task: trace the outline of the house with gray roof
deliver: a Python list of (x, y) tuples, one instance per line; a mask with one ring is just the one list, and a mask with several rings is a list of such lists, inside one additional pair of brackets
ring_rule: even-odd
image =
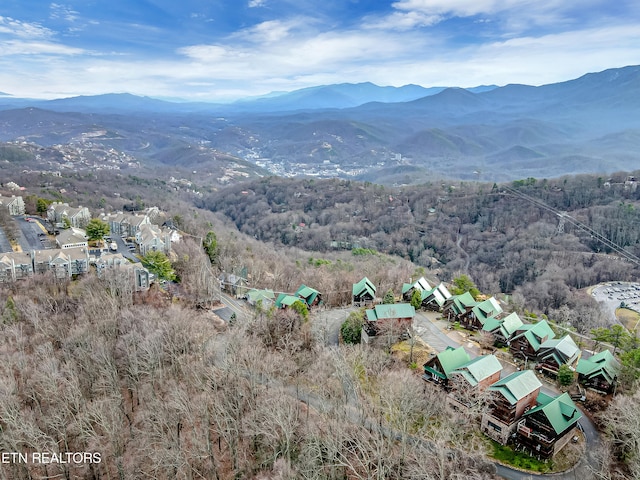
[(32, 254), (34, 272), (39, 274), (51, 272), (56, 278), (63, 279), (89, 272), (89, 257), (88, 250), (84, 248), (71, 248), (65, 250), (61, 249), (41, 250), (35, 250)]
[(481, 429), (486, 435), (500, 443), (505, 445), (516, 428), (518, 422), (525, 412), (536, 406), (536, 400), (542, 384), (532, 370), (525, 370), (516, 372), (498, 381), (487, 388), (492, 400), (489, 409), (482, 415)]
[(135, 241), (138, 246), (141, 255), (147, 255), (147, 253), (154, 251), (162, 252), (169, 256), (171, 249), (171, 237), (172, 233), (169, 229), (165, 229), (149, 223), (145, 223), (140, 226), (135, 233)]
[(5, 283), (12, 282), (32, 276), (34, 272), (32, 259), (30, 253), (20, 252), (11, 252), (7, 253), (0, 253), (0, 283)]
[(135, 263), (131, 262), (120, 253), (112, 254), (102, 254), (95, 262), (97, 276), (102, 279), (107, 280), (123, 281), (132, 286), (134, 291), (143, 291), (148, 290), (151, 280), (151, 274), (140, 262)]
[(515, 438), (516, 447), (524, 448), (530, 451), (532, 455), (544, 458), (551, 458), (561, 450), (569, 441), (573, 437), (573, 433), (582, 414), (572, 400), (568, 392), (556, 397), (540, 392), (536, 400), (537, 405), (523, 414), (522, 420), (518, 423), (517, 434)]
[(47, 214), (47, 219), (53, 224), (59, 227), (65, 227), (65, 222), (68, 221), (71, 227), (80, 228), (85, 228), (91, 218), (91, 215), (87, 207), (71, 207), (68, 203), (54, 202), (48, 207)]
[(25, 215), (25, 205), (22, 196), (14, 196), (16, 195), (6, 196), (0, 195), (0, 208), (6, 208), (11, 216)]
[(114, 235), (119, 235), (125, 237), (135, 237), (136, 233), (138, 233), (143, 225), (147, 225), (151, 224), (149, 216), (142, 214), (135, 214), (119, 212), (102, 216), (102, 220), (109, 224), (111, 233)]
[(85, 231), (82, 229), (71, 227), (71, 228), (63, 230), (56, 236), (56, 242), (59, 248), (64, 250), (72, 248), (81, 248), (88, 249), (88, 238)]

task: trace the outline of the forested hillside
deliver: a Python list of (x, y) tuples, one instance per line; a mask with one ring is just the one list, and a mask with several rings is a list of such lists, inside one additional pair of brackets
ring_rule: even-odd
[[(516, 293), (515, 299), (525, 300), (528, 308), (549, 314), (565, 305), (580, 309), (582, 301), (571, 292), (606, 280), (629, 280), (637, 277), (638, 265), (624, 260), (590, 234), (563, 220), (555, 213), (525, 200), (500, 185), (475, 183), (436, 183), (395, 189), (343, 180), (326, 180), (269, 178), (227, 188), (204, 198), (198, 205), (223, 214), (235, 223), (239, 230), (264, 242), (316, 251), (362, 248), (399, 256), (431, 270), (446, 280), (461, 272), (469, 273), (482, 291), (489, 293)], [(570, 216), (634, 254), (640, 254), (640, 192), (633, 176), (625, 173), (606, 178), (591, 176), (568, 177), (555, 180), (526, 179), (506, 185)]]
[[(434, 390), (425, 391), (422, 379), (381, 350), (357, 347), (328, 348), (310, 332), (311, 324), (293, 313), (261, 314), (228, 330), (220, 329), (207, 311), (194, 311), (181, 304), (173, 305), (156, 292), (137, 297), (119, 292), (92, 276), (73, 283), (37, 277), (13, 290), (3, 288), (0, 330), (0, 450), (25, 454), (27, 461), (2, 462), (2, 478), (123, 478), (130, 479), (207, 478), (410, 479), (490, 478), (494, 467), (483, 458), (484, 444), (479, 436), (467, 435), (469, 419), (451, 417), (445, 411), (444, 398)], [(90, 452), (92, 460), (41, 463), (31, 461), (33, 452)]]

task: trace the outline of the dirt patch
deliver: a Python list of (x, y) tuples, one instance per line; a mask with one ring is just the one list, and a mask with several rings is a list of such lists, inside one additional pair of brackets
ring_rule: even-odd
[(576, 441), (571, 440), (553, 458), (553, 465), (552, 472), (562, 472), (567, 471), (574, 467), (580, 460), (584, 454), (586, 447), (586, 440), (584, 434), (576, 429), (572, 438), (576, 439)]

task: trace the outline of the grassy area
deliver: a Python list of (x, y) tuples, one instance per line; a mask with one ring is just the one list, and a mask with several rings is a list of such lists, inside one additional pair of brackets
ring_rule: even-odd
[(640, 320), (640, 314), (632, 310), (625, 308), (618, 308), (615, 312), (616, 316), (622, 325), (624, 325), (630, 332), (634, 332), (638, 333), (637, 327)]
[[(421, 369), (423, 364), (431, 357), (432, 349), (420, 341), (416, 341), (413, 347), (413, 363)], [(409, 364), (411, 346), (409, 341), (402, 341), (392, 346), (391, 351), (396, 358), (408, 364)]]
[(491, 442), (493, 449), (492, 457), (505, 464), (510, 465), (516, 468), (539, 473), (549, 473), (552, 469), (552, 460), (546, 461), (548, 462), (541, 461), (523, 452), (517, 451), (508, 446), (503, 446), (496, 442), (492, 441)]

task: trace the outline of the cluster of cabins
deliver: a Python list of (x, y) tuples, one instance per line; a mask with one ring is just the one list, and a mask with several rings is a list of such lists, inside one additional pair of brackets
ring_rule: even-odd
[(456, 349), (450, 347), (433, 357), (424, 364), (424, 379), (440, 386), (447, 392), (447, 399), (450, 405), (459, 410), (467, 410), (478, 406), (481, 413), (481, 430), (489, 437), (502, 444), (510, 443), (517, 447), (526, 449), (539, 458), (549, 458), (553, 456), (575, 436), (575, 430), (582, 415), (567, 392), (555, 397), (541, 391), (542, 384), (532, 370), (517, 371), (501, 378), (503, 367), (499, 360), (493, 355), (483, 355), (472, 359), (462, 346)]
[(376, 303), (376, 287), (366, 276), (364, 278), (352, 286), (352, 306), (370, 306), (371, 308), (365, 310), (365, 321), (362, 332), (362, 339), (364, 343), (372, 343), (375, 337), (382, 333), (403, 336), (411, 327), (415, 314), (415, 307), (410, 303), (415, 291), (420, 292), (420, 301), (421, 308), (433, 310), (441, 309), (451, 294), (443, 283), (434, 287), (430, 286), (426, 279), (422, 278), (413, 283), (404, 283), (402, 289), (402, 303)]
[(443, 315), (451, 321), (457, 322), (466, 329), (484, 332), (491, 335), (496, 346), (508, 346), (513, 358), (524, 362), (526, 369), (529, 364), (535, 365), (535, 369), (544, 374), (555, 378), (561, 366), (566, 364), (573, 372), (578, 371), (578, 380), (587, 387), (603, 393), (610, 393), (614, 390), (621, 366), (609, 351), (604, 351), (594, 355), (582, 351), (569, 334), (558, 338), (546, 319), (535, 323), (524, 323), (515, 312), (505, 316), (499, 302), (493, 297), (477, 302), (468, 292), (448, 299), (443, 308)]
[[(534, 372), (526, 367), (535, 365), (535, 369), (544, 374), (556, 376), (561, 365), (567, 365), (578, 374), (578, 381), (601, 393), (610, 393), (615, 387), (620, 365), (608, 350), (589, 356), (581, 351), (569, 335), (558, 338), (546, 320), (533, 324), (525, 324), (515, 312), (505, 316), (499, 302), (493, 297), (478, 301), (468, 293), (453, 296), (443, 284), (433, 287), (423, 278), (402, 286), (402, 299), (407, 303), (420, 291), (421, 308), (439, 311), (451, 322), (457, 322), (466, 329), (486, 332), (491, 335), (496, 345), (508, 346), (513, 357), (524, 361), (525, 369), (502, 377), (503, 366), (495, 355), (483, 355), (472, 359), (462, 346), (456, 349), (450, 347), (436, 355), (424, 364), (424, 379), (439, 385), (446, 390), (448, 400), (455, 408), (464, 409), (482, 406), (481, 429), (488, 436), (503, 444), (511, 443), (541, 458), (550, 458), (574, 437), (574, 432), (582, 415), (567, 392), (555, 397), (541, 391), (542, 384)], [(416, 312), (410, 303), (376, 304), (376, 287), (365, 277), (359, 282), (353, 285), (352, 301), (355, 306), (371, 306), (365, 313), (363, 340), (368, 341), (389, 326), (395, 325), (409, 329)]]
[[(293, 293), (280, 293), (276, 296), (274, 291), (267, 289), (262, 290), (254, 289), (250, 289), (243, 296), (251, 306), (256, 306), (259, 302), (264, 309), (273, 306), (279, 309), (285, 309), (290, 308), (295, 302), (302, 302), (308, 309), (322, 304), (322, 294), (317, 290), (311, 287), (301, 284), (299, 288)], [(233, 281), (233, 276), (226, 276), (226, 287), (229, 291), (229, 285), (236, 285)]]

